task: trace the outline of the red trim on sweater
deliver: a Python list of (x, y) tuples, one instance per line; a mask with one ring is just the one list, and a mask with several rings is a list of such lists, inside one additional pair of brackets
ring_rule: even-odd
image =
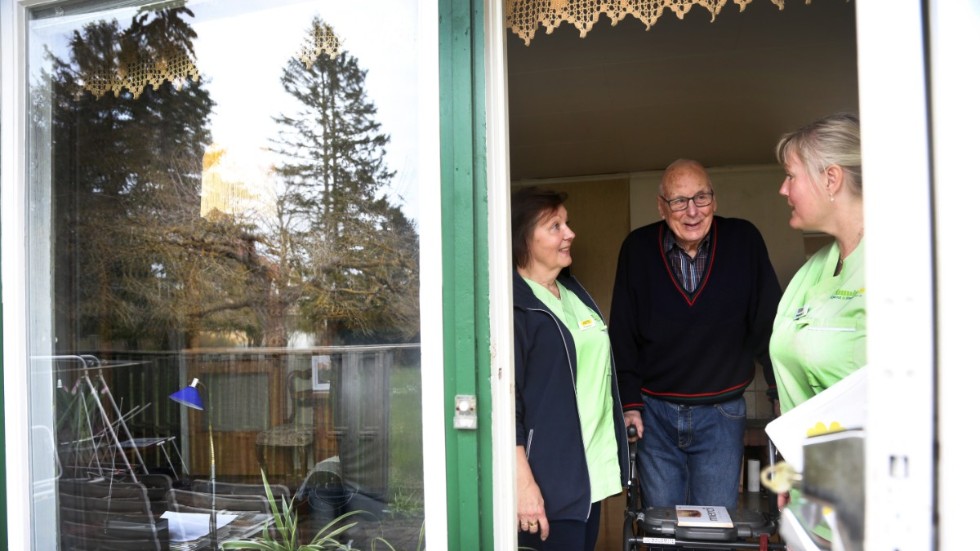
[(722, 395), (733, 392), (746, 387), (751, 383), (751, 378), (749, 380), (716, 392), (690, 394), (674, 393), (658, 393), (645, 388), (640, 389), (642, 392), (648, 395), (658, 397), (664, 397), (687, 398), (702, 398)]

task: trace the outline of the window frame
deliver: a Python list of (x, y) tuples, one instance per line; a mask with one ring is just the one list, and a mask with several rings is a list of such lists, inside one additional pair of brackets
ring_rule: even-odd
[(4, 1), (0, 15), (2, 71), (0, 78), (0, 113), (3, 123), (0, 133), (0, 203), (0, 248), (2, 252), (3, 338), (4, 415), (5, 429), (4, 440), (6, 476), (6, 517), (9, 548), (31, 549), (33, 529), (31, 519), (32, 488), (30, 474), (29, 442), (28, 407), (26, 400), (10, 400), (6, 389), (27, 389), (27, 370), (6, 367), (22, 365), (27, 357), (26, 273), (23, 268), (26, 264), (26, 191), (25, 187), (27, 163), (24, 145), (27, 134), (26, 107), (27, 98), (26, 71), (27, 60), (26, 29), (27, 10), (44, 2), (38, 0)]
[[(30, 463), (31, 444), (28, 403), (23, 392), (7, 389), (27, 389), (29, 383), (27, 370), (22, 368), (28, 355), (27, 261), (28, 219), (25, 207), (27, 198), (27, 125), (28, 13), (33, 8), (58, 4), (60, 0), (3, 0), (0, 4), (0, 58), (3, 62), (0, 77), (0, 180), (0, 237), (3, 309), (2, 355), (4, 399), (5, 498), (6, 546), (12, 549), (33, 549), (35, 525), (32, 515), (33, 487)], [(425, 122), (439, 119), (438, 21), (439, 9), (436, 3), (418, 0), (418, 22), (420, 123), (419, 196), (429, 199), (419, 204), (422, 353), (425, 365), (443, 366), (442, 293), (442, 243), (439, 127)], [(432, 549), (446, 549), (447, 515), (446, 491), (445, 414), (443, 408), (444, 372), (440, 369), (422, 369), (422, 409), (426, 531), (427, 546)]]

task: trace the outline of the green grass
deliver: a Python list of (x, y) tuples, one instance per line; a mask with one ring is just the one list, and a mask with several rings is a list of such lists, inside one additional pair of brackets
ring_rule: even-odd
[(422, 512), (423, 484), (421, 398), (421, 381), (420, 366), (414, 365), (406, 367), (396, 367), (392, 369), (390, 384), (391, 391), (389, 445), (390, 458), (389, 485), (392, 511), (417, 514)]

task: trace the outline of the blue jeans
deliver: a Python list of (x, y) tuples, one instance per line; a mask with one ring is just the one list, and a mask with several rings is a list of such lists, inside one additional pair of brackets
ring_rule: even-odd
[(746, 420), (746, 405), (743, 397), (717, 404), (703, 405), (680, 405), (643, 395), (644, 409), (642, 415), (644, 435), (638, 444), (638, 470), (644, 507), (659, 506), (673, 507), (680, 504), (703, 505), (723, 505), (732, 509), (736, 508), (743, 451)]

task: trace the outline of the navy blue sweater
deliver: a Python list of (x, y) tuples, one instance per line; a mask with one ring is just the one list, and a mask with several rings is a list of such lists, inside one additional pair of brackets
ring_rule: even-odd
[[(515, 270), (513, 281), (515, 346), (516, 444), (524, 446), (533, 476), (542, 493), (548, 520), (587, 520), (591, 506), (591, 491), (575, 391), (576, 355), (573, 339), (566, 327), (533, 293), (529, 286)], [(628, 475), (628, 447), (614, 363), (612, 371), (613, 414), (622, 482), (625, 486)], [(575, 278), (561, 276), (557, 279), (599, 315), (599, 309)]]
[(624, 241), (620, 251), (611, 310), (609, 330), (625, 409), (642, 409), (641, 392), (668, 401), (686, 403), (716, 403), (739, 397), (755, 376), (755, 359), (763, 365), (767, 381), (773, 384), (772, 369), (768, 354), (768, 343), (781, 290), (761, 235), (753, 225), (745, 220), (715, 216), (712, 228), (708, 265), (698, 289), (688, 294), (674, 277), (663, 249), (663, 232), (670, 231), (665, 222), (659, 222), (634, 230)]

